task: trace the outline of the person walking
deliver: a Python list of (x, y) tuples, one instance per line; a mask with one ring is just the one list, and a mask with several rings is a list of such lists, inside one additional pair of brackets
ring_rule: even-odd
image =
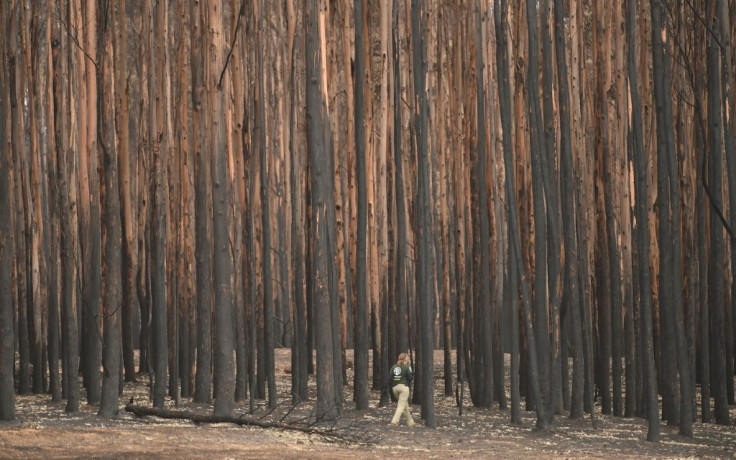
[(405, 414), (407, 426), (412, 427), (415, 423), (411, 414), (408, 402), (410, 393), (409, 385), (412, 381), (414, 376), (413, 371), (409, 363), (409, 357), (407, 353), (400, 353), (396, 364), (391, 367), (390, 371), (389, 382), (392, 393), (398, 400), (398, 404), (390, 425), (396, 426), (398, 425), (402, 414)]

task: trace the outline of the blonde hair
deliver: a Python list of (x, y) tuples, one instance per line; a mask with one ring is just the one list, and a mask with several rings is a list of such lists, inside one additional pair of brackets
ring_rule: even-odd
[(403, 353), (403, 352), (398, 355), (397, 364), (399, 364), (404, 363), (409, 361), (409, 357), (407, 353)]

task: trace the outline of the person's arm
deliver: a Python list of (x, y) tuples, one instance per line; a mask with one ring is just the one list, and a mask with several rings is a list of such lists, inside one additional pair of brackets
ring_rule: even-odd
[(414, 376), (413, 368), (412, 370), (411, 366), (407, 364), (407, 380), (410, 384), (413, 380)]

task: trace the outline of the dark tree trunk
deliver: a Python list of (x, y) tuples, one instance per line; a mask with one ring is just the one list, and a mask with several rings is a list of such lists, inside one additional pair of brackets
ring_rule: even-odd
[(559, 220), (561, 209), (558, 195), (559, 179), (556, 168), (556, 133), (554, 120), (553, 87), (554, 71), (549, 12), (551, 6), (549, 2), (542, 2), (540, 6), (543, 20), (542, 33), (543, 71), (543, 81), (544, 89), (543, 98), (544, 120), (543, 126), (546, 156), (541, 158), (547, 211), (548, 245), (548, 271), (549, 293), (549, 333), (551, 340), (549, 351), (549, 367), (550, 371), (549, 396), (547, 403), (547, 414), (551, 421), (556, 413), (559, 413), (562, 407), (561, 394), (561, 331), (560, 310), (562, 283), (562, 276)]
[[(715, 403), (715, 411), (716, 423), (726, 425), (730, 423), (726, 386), (726, 378), (734, 378), (726, 375), (725, 325), (724, 310), (725, 300), (723, 270), (725, 265), (723, 260), (724, 244), (723, 227), (717, 215), (716, 209), (723, 209), (723, 186), (722, 181), (723, 145), (722, 140), (723, 132), (721, 107), (720, 48), (718, 36), (709, 35), (707, 53), (708, 95), (709, 154), (708, 163), (708, 184), (711, 203), (710, 210), (710, 255), (708, 273), (709, 292), (708, 303), (710, 326), (710, 355), (712, 370), (711, 390)], [(717, 17), (715, 0), (707, 2), (713, 18)]]
[[(613, 405), (613, 415), (622, 416), (622, 360), (621, 345), (622, 335), (622, 285), (620, 252), (617, 241), (619, 237), (616, 227), (616, 219), (613, 202), (614, 198), (612, 179), (613, 173), (610, 161), (610, 153), (608, 148), (604, 148), (603, 161), (603, 173), (605, 201), (606, 227), (608, 250), (608, 274), (610, 281), (610, 326), (606, 325), (603, 330), (607, 332), (607, 338), (601, 337), (601, 341), (609, 348), (610, 356), (605, 353), (601, 356), (603, 360), (608, 360), (608, 356), (612, 357)], [(606, 383), (602, 387), (604, 406), (603, 413), (611, 413), (610, 392), (603, 390), (610, 388), (610, 384)], [(609, 381), (609, 375), (606, 371), (600, 378), (605, 382)], [(608, 399), (608, 408), (604, 403)], [(608, 366), (604, 366), (608, 371)]]
[(432, 291), (431, 255), (433, 238), (430, 208), (431, 185), (429, 181), (428, 134), (428, 99), (426, 87), (427, 59), (427, 49), (425, 28), (427, 11), (424, 0), (411, 0), (412, 55), (414, 70), (414, 89), (418, 112), (414, 115), (417, 155), (417, 197), (416, 214), (418, 251), (417, 256), (417, 297), (420, 345), (420, 359), (418, 380), (421, 385), (422, 414), (427, 428), (436, 428), (437, 424), (435, 417), (434, 398), (433, 352), (434, 348), (434, 306)]
[[(154, 407), (162, 408), (167, 389), (168, 365), (168, 341), (166, 271), (167, 198), (167, 173), (165, 164), (167, 139), (163, 136), (155, 140), (153, 148), (153, 174), (151, 178), (152, 196), (151, 247), (151, 312), (152, 316), (151, 339), (152, 351), (151, 355), (154, 373), (152, 397)], [(151, 133), (158, 133), (163, 130), (163, 80), (165, 60), (165, 43), (164, 26), (167, 6), (163, 0), (157, 0), (153, 14), (156, 25), (152, 24), (151, 36), (150, 95), (156, 98), (156, 103), (151, 104), (149, 129)]]
[(534, 397), (534, 406), (537, 411), (538, 423), (547, 424), (544, 420), (546, 412), (544, 406), (549, 396), (549, 335), (547, 301), (547, 269), (548, 265), (547, 248), (547, 230), (545, 203), (545, 192), (542, 160), (546, 155), (539, 99), (538, 68), (537, 9), (535, 0), (526, 0), (526, 12), (528, 27), (528, 53), (529, 61), (527, 65), (527, 105), (529, 121), (534, 215), (534, 316), (534, 341), (536, 348), (536, 358), (538, 362), (538, 376), (530, 375), (531, 379), (538, 379), (540, 398)]
[(614, 216), (608, 214), (606, 206), (610, 198), (606, 192), (607, 169), (606, 162), (611, 153), (609, 147), (609, 127), (607, 87), (608, 55), (609, 50), (605, 19), (607, 10), (601, 0), (595, 0), (593, 7), (593, 58), (596, 63), (594, 103), (596, 107), (594, 116), (595, 156), (594, 174), (595, 214), (596, 237), (594, 243), (594, 301), (594, 308), (595, 372), (595, 382), (601, 395), (601, 413), (611, 415), (612, 405), (610, 380), (611, 362), (611, 316), (613, 289), (620, 288), (620, 284), (613, 286), (613, 256), (610, 252), (611, 241), (615, 241), (615, 235), (610, 234), (609, 227), (613, 227)]
[(205, 5), (200, 3), (192, 7), (192, 22), (194, 26), (193, 37), (200, 47), (199, 51), (193, 48), (192, 83), (192, 90), (194, 114), (194, 131), (196, 164), (195, 219), (196, 242), (195, 247), (196, 270), (197, 332), (197, 363), (196, 367), (194, 401), (198, 403), (210, 403), (212, 396), (212, 347), (211, 324), (213, 295), (212, 294), (212, 262), (211, 258), (212, 240), (212, 196), (208, 191), (212, 189), (211, 185), (210, 164), (208, 157), (208, 144), (209, 128), (206, 121), (206, 95), (204, 91), (204, 67), (209, 50), (204, 44), (206, 40)]
[[(395, 323), (403, 325), (408, 325), (409, 318), (408, 313), (408, 301), (407, 284), (408, 280), (407, 265), (407, 222), (406, 197), (401, 137), (402, 119), (401, 92), (400, 42), (399, 29), (399, 6), (397, 0), (394, 0), (392, 11), (393, 31), (392, 38), (393, 60), (393, 80), (394, 100), (393, 123), (396, 129), (394, 137), (395, 191), (396, 209), (396, 278), (395, 282), (396, 314)], [(409, 350), (409, 338), (407, 332), (396, 334), (396, 347), (401, 353)]]
[[(11, 189), (12, 159), (12, 150), (4, 148), (0, 157), (0, 420), (9, 421), (15, 419), (15, 390), (14, 381), (15, 341), (13, 313), (12, 277), (13, 257), (13, 235), (11, 215), (12, 207)], [(0, 113), (0, 120), (6, 120), (10, 113), (7, 97), (8, 89), (6, 59), (6, 48), (4, 44), (0, 49)], [(0, 25), (6, 26), (9, 19), (8, 4), (0, 5)], [(7, 146), (7, 132), (4, 125), (0, 129), (0, 146)]]
[(208, 39), (207, 44), (212, 54), (208, 55), (206, 72), (209, 107), (214, 111), (210, 114), (211, 147), (210, 152), (212, 180), (213, 218), (214, 277), (215, 291), (214, 317), (215, 321), (214, 330), (215, 337), (214, 370), (215, 385), (214, 394), (214, 415), (222, 416), (231, 415), (234, 407), (235, 374), (234, 361), (234, 337), (232, 295), (233, 254), (231, 250), (230, 235), (229, 231), (232, 217), (232, 185), (228, 169), (228, 151), (226, 135), (225, 111), (228, 106), (225, 101), (225, 90), (229, 91), (229, 78), (217, 81), (225, 61), (226, 47), (224, 38), (223, 23), (224, 10), (214, 3), (208, 3), (207, 22)]
[(305, 12), (306, 56), (307, 143), (310, 157), (311, 201), (311, 226), (310, 233), (313, 247), (310, 261), (311, 265), (312, 293), (314, 336), (317, 353), (317, 395), (316, 416), (317, 420), (334, 420), (338, 417), (340, 408), (335, 394), (335, 369), (333, 355), (333, 336), (331, 312), (335, 299), (330, 299), (330, 266), (332, 253), (328, 239), (328, 226), (334, 224), (328, 221), (328, 198), (331, 175), (329, 168), (329, 150), (326, 144), (326, 113), (325, 96), (322, 92), (322, 62), (318, 24), (321, 2), (313, 1), (307, 5)]
[[(511, 394), (511, 421), (515, 424), (521, 424), (521, 418), (519, 376), (519, 302), (518, 275), (520, 269), (516, 256), (515, 245), (518, 241), (518, 215), (516, 209), (515, 189), (513, 184), (507, 184), (506, 191), (508, 200), (506, 204), (508, 241), (509, 249), (508, 286), (510, 302), (511, 354), (510, 374)], [(495, 0), (494, 5), (495, 30), (496, 34), (496, 61), (498, 76), (498, 93), (503, 140), (502, 144), (506, 176), (509, 180), (513, 181), (513, 177), (511, 130), (512, 115), (509, 74), (508, 39), (507, 31), (508, 27), (508, 7), (507, 0)]]
[[(268, 149), (266, 145), (265, 120), (266, 109), (265, 79), (267, 74), (263, 54), (263, 48), (259, 46), (258, 57), (258, 67), (261, 71), (258, 80), (258, 115), (260, 122), (258, 127), (259, 137), (259, 151), (260, 161), (262, 220), (263, 250), (262, 254), (263, 272), (263, 328), (265, 376), (268, 382), (268, 403), (270, 408), (276, 407), (277, 402), (276, 385), (274, 371), (274, 352), (273, 321), (274, 317), (273, 290), (271, 260), (271, 250), (270, 199), (269, 195), (270, 185), (268, 166)], [(262, 24), (259, 30), (263, 30), (264, 26)]]
[[(68, 76), (62, 68), (64, 60), (60, 50), (63, 39), (60, 22), (56, 21), (51, 23), (51, 71), (49, 87), (52, 99), (49, 108), (49, 114), (51, 126), (50, 132), (52, 136), (48, 153), (49, 171), (49, 202), (51, 224), (50, 237), (49, 278), (48, 355), (50, 380), (49, 387), (53, 402), (61, 401), (61, 389), (59, 361), (60, 357), (60, 305), (61, 293), (59, 280), (60, 274), (60, 222), (61, 218), (58, 197), (60, 193), (58, 175), (60, 166), (58, 153), (64, 138), (61, 133), (62, 127), (61, 101), (64, 97), (63, 82)], [(0, 24), (4, 24), (3, 16), (0, 12)], [(0, 63), (0, 72), (4, 72), (4, 66)], [(0, 87), (7, 88), (7, 80)], [(5, 104), (5, 100), (0, 97), (0, 104)], [(0, 49), (0, 53), (4, 53), (4, 49)], [(0, 91), (4, 95), (7, 91)], [(0, 78), (2, 82), (4, 74)], [(8, 266), (1, 262), (2, 266)]]
[[(731, 30), (731, 23), (729, 17), (729, 2), (719, 0), (717, 5), (719, 13), (717, 15), (720, 28), (720, 36), (722, 44), (721, 66), (722, 70), (723, 96), (722, 107), (724, 119), (724, 142), (727, 164), (729, 211), (730, 225), (732, 229), (736, 227), (736, 151), (734, 132), (734, 117), (736, 110), (733, 105), (736, 101), (733, 85)], [(730, 256), (732, 267), (730, 294), (730, 303), (724, 305), (725, 313), (726, 383), (728, 404), (732, 406), (735, 402), (734, 397), (734, 370), (734, 314), (736, 302), (736, 277), (733, 273), (736, 262), (736, 241), (730, 239)]]
[[(625, 357), (626, 372), (625, 379), (625, 402), (624, 417), (630, 418), (636, 415), (637, 400), (639, 396), (640, 364), (637, 354), (637, 339), (636, 316), (638, 302), (637, 295), (638, 291), (635, 274), (636, 269), (631, 255), (624, 266), (624, 270), (629, 272), (630, 284), (627, 288), (627, 297), (625, 301), (624, 323)], [(630, 121), (627, 138), (627, 164), (631, 164), (633, 160), (633, 135)], [(633, 219), (628, 223), (630, 232), (634, 233)], [(632, 239), (632, 243), (636, 242), (635, 235)], [(630, 252), (636, 252), (633, 247)]]
[(303, 16), (304, 6), (295, 2), (295, 29), (291, 55), (292, 62), (291, 73), (291, 88), (292, 108), (290, 112), (290, 129), (291, 133), (289, 150), (291, 154), (292, 162), (290, 174), (292, 215), (291, 220), (291, 257), (293, 277), (292, 284), (294, 295), (294, 305), (292, 319), (293, 338), (292, 343), (292, 403), (296, 404), (309, 399), (308, 392), (306, 323), (305, 270), (304, 243), (305, 239), (304, 226), (304, 153), (306, 149), (303, 145), (304, 133), (302, 126), (297, 120), (302, 120), (305, 114), (302, 104), (305, 87), (299, 85), (297, 77), (302, 69), (303, 62), (299, 60), (304, 44), (304, 28), (300, 27)]
[(490, 237), (486, 175), (486, 99), (484, 75), (486, 68), (483, 53), (483, 18), (486, 13), (479, 0), (476, 3), (476, 45), (477, 135), (471, 180), (473, 235), (473, 281), (474, 285), (473, 306), (477, 322), (474, 329), (478, 347), (476, 372), (479, 380), (483, 383), (478, 398), (481, 407), (491, 407), (493, 402), (493, 376), (491, 312), (490, 271), (490, 250), (489, 241)]
[(660, 432), (656, 369), (654, 359), (651, 285), (649, 235), (649, 222), (647, 206), (647, 166), (643, 142), (641, 101), (639, 97), (638, 74), (636, 63), (636, 2), (630, 1), (628, 7), (628, 75), (629, 79), (632, 119), (634, 171), (635, 175), (636, 219), (638, 228), (637, 237), (638, 271), (640, 291), (640, 299), (642, 347), (641, 351), (645, 382), (647, 417), (649, 424), (647, 439), (651, 441), (659, 441)]
[(357, 199), (356, 274), (356, 297), (354, 398), (358, 410), (368, 409), (369, 388), (368, 383), (368, 321), (369, 311), (367, 289), (367, 217), (368, 213), (367, 200), (366, 165), (365, 110), (365, 61), (363, 27), (364, 23), (363, 4), (362, 0), (354, 0), (355, 42), (355, 83), (354, 87), (355, 113), (355, 129), (357, 189)]
[(652, 29), (652, 48), (654, 95), (657, 123), (657, 202), (656, 206), (658, 215), (657, 224), (660, 253), (659, 305), (660, 335), (660, 367), (663, 377), (660, 381), (663, 396), (662, 415), (672, 425), (679, 423), (679, 412), (675, 384), (677, 380), (677, 354), (674, 319), (675, 286), (673, 266), (674, 260), (672, 235), (671, 204), (667, 166), (667, 130), (671, 127), (670, 119), (665, 110), (665, 99), (670, 97), (670, 91), (665, 85), (665, 75), (666, 57), (662, 50), (663, 46), (661, 36), (663, 25), (659, 4), (651, 1)]
[[(573, 365), (573, 378), (570, 411), (569, 417), (573, 419), (583, 417), (584, 375), (584, 366), (582, 348), (582, 327), (580, 315), (579, 281), (578, 264), (574, 262), (578, 259), (578, 253), (575, 223), (575, 209), (576, 205), (574, 189), (575, 180), (573, 168), (570, 98), (568, 87), (568, 72), (565, 54), (566, 47), (565, 30), (565, 15), (563, 2), (554, 1), (555, 19), (556, 57), (558, 77), (558, 96), (560, 124), (560, 160), (562, 175), (563, 195), (569, 198), (562, 200), (564, 244), (565, 250), (566, 304), (562, 309), (561, 316), (570, 315)], [(567, 359), (563, 353), (563, 359)]]
[(677, 373), (673, 375), (675, 384), (679, 373), (679, 398), (677, 392), (677, 385), (674, 386), (674, 402), (672, 423), (679, 423), (679, 435), (692, 437), (693, 408), (694, 400), (691, 385), (689, 355), (684, 326), (682, 275), (682, 237), (680, 211), (680, 185), (677, 155), (674, 135), (672, 98), (670, 96), (672, 84), (672, 68), (667, 58), (672, 54), (667, 35), (658, 34), (659, 40), (654, 49), (661, 47), (663, 78), (663, 109), (664, 159), (662, 171), (668, 182), (668, 188), (664, 190), (664, 195), (669, 195), (670, 216), (669, 221), (671, 228), (670, 240), (664, 247), (671, 251), (671, 288), (664, 287), (669, 293), (672, 304), (668, 307), (675, 352), (672, 356), (676, 356), (675, 367)]
[[(79, 160), (88, 162), (89, 214), (81, 213), (82, 218), (81, 227), (82, 236), (80, 239), (84, 263), (83, 275), (84, 281), (84, 293), (82, 315), (82, 347), (81, 352), (83, 379), (86, 390), (88, 405), (99, 405), (101, 398), (101, 377), (100, 373), (102, 340), (101, 321), (101, 304), (102, 244), (101, 237), (100, 192), (98, 169), (98, 143), (81, 138), (79, 142), (88, 142), (87, 158)], [(89, 103), (87, 112), (90, 136), (94, 140), (97, 136), (96, 129), (97, 119), (94, 115), (97, 110), (95, 103), (98, 97), (97, 89), (98, 83), (95, 68), (86, 58), (84, 62), (87, 67), (87, 95)], [(101, 6), (94, 2), (88, 0), (85, 21), (86, 33), (92, 35), (85, 38), (88, 43), (94, 43), (95, 23), (95, 10)], [(80, 205), (84, 209), (86, 198), (80, 199)], [(93, 45), (87, 52), (94, 52), (97, 45)]]
[(118, 178), (118, 154), (116, 146), (114, 111), (106, 109), (114, 106), (114, 88), (113, 17), (114, 5), (102, 4), (99, 11), (98, 23), (98, 50), (97, 59), (100, 64), (98, 68), (98, 137), (103, 159), (105, 202), (103, 215), (106, 232), (104, 255), (105, 281), (103, 310), (103, 339), (104, 343), (102, 360), (103, 374), (101, 402), (98, 414), (102, 416), (113, 416), (118, 414), (118, 402), (122, 352), (120, 314), (122, 299), (121, 275), (122, 271), (122, 234), (120, 216), (120, 202)]
[(136, 382), (135, 366), (134, 329), (136, 308), (138, 304), (136, 293), (135, 238), (133, 230), (137, 224), (134, 214), (133, 187), (134, 182), (131, 175), (131, 153), (135, 150), (130, 148), (129, 135), (129, 106), (130, 102), (127, 59), (128, 55), (126, 0), (118, 0), (117, 5), (116, 43), (115, 44), (116, 86), (115, 90), (119, 101), (119, 111), (117, 121), (120, 126), (119, 150), (120, 162), (121, 225), (123, 234), (122, 278), (122, 297), (121, 318), (123, 357), (125, 381), (130, 382)]

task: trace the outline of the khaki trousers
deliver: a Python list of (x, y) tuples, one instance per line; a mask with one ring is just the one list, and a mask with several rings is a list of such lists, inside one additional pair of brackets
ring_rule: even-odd
[(395, 413), (391, 422), (394, 425), (398, 425), (403, 412), (406, 417), (407, 426), (411, 427), (415, 424), (409, 408), (408, 401), (410, 393), (409, 387), (403, 384), (398, 384), (392, 388), (393, 393), (398, 399), (398, 404)]

